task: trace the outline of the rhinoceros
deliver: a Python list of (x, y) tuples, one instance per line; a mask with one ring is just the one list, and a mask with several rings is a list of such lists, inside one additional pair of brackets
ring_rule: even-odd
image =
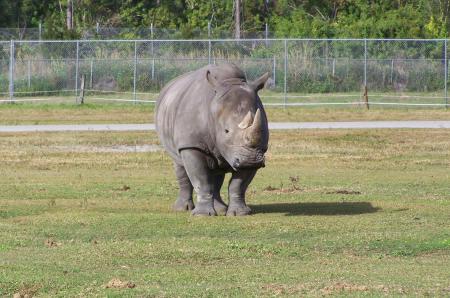
[[(251, 212), (245, 201), (245, 192), (259, 168), (264, 167), (264, 155), (268, 148), (269, 135), (267, 117), (261, 101), (257, 93), (264, 85), (268, 78), (268, 72), (252, 82), (247, 82), (246, 77), (242, 70), (233, 64), (208, 65), (197, 70), (184, 74), (168, 83), (161, 91), (156, 104), (155, 123), (160, 141), (173, 160), (176, 176), (179, 186), (179, 194), (173, 206), (175, 211), (183, 211), (192, 210), (192, 215), (200, 215), (211, 216), (224, 213), (228, 216), (247, 215)], [(228, 188), (229, 204), (224, 203), (220, 195), (220, 191), (227, 171), (232, 173)], [(196, 207), (192, 197), (194, 189), (197, 195)]]

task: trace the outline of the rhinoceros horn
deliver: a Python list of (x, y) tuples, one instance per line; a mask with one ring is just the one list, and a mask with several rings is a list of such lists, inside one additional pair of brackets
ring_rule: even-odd
[(245, 129), (252, 125), (253, 121), (253, 117), (251, 111), (249, 111), (241, 122), (238, 126), (242, 129)]
[(262, 134), (262, 133), (261, 112), (259, 108), (258, 108), (255, 114), (255, 116), (251, 125), (252, 126), (247, 127), (245, 131), (245, 138), (246, 142), (249, 146), (256, 147), (261, 142)]

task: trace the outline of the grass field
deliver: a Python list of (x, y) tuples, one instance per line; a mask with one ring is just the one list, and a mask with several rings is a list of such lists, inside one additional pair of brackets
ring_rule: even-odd
[[(50, 297), (87, 296), (154, 296), (158, 297), (291, 296), (450, 296), (450, 183), (450, 134), (448, 130), (324, 130), (274, 132), (271, 136), (266, 167), (258, 173), (248, 192), (248, 201), (254, 212), (250, 217), (232, 218), (223, 217), (199, 218), (169, 210), (178, 191), (169, 158), (163, 151), (133, 152), (145, 145), (150, 149), (157, 145), (155, 134), (146, 132), (96, 133), (64, 133), (0, 134), (0, 178), (0, 296), (11, 296), (16, 293)], [(2, 106), (2, 120), (10, 113)], [(69, 107), (67, 111), (79, 111), (81, 108)]]
[[(153, 122), (154, 104), (110, 103), (100, 102), (81, 105), (59, 102), (61, 103), (34, 103), (0, 104), (0, 125), (38, 124), (107, 123), (148, 123)], [(352, 106), (312, 107), (266, 107), (269, 121), (278, 122), (329, 121), (356, 121), (385, 120), (450, 120), (450, 109), (438, 108), (423, 108), (389, 107), (373, 106), (369, 111), (362, 105)]]

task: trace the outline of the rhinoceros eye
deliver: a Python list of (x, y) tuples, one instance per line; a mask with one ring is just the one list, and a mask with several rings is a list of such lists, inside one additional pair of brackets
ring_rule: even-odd
[(225, 133), (229, 133), (229, 130), (227, 129), (225, 129)]

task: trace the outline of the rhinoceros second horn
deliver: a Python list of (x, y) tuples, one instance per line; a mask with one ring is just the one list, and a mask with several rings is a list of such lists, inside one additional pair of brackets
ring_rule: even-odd
[(242, 129), (245, 129), (252, 125), (253, 121), (253, 118), (251, 112), (249, 111), (246, 115), (242, 121), (238, 126)]

